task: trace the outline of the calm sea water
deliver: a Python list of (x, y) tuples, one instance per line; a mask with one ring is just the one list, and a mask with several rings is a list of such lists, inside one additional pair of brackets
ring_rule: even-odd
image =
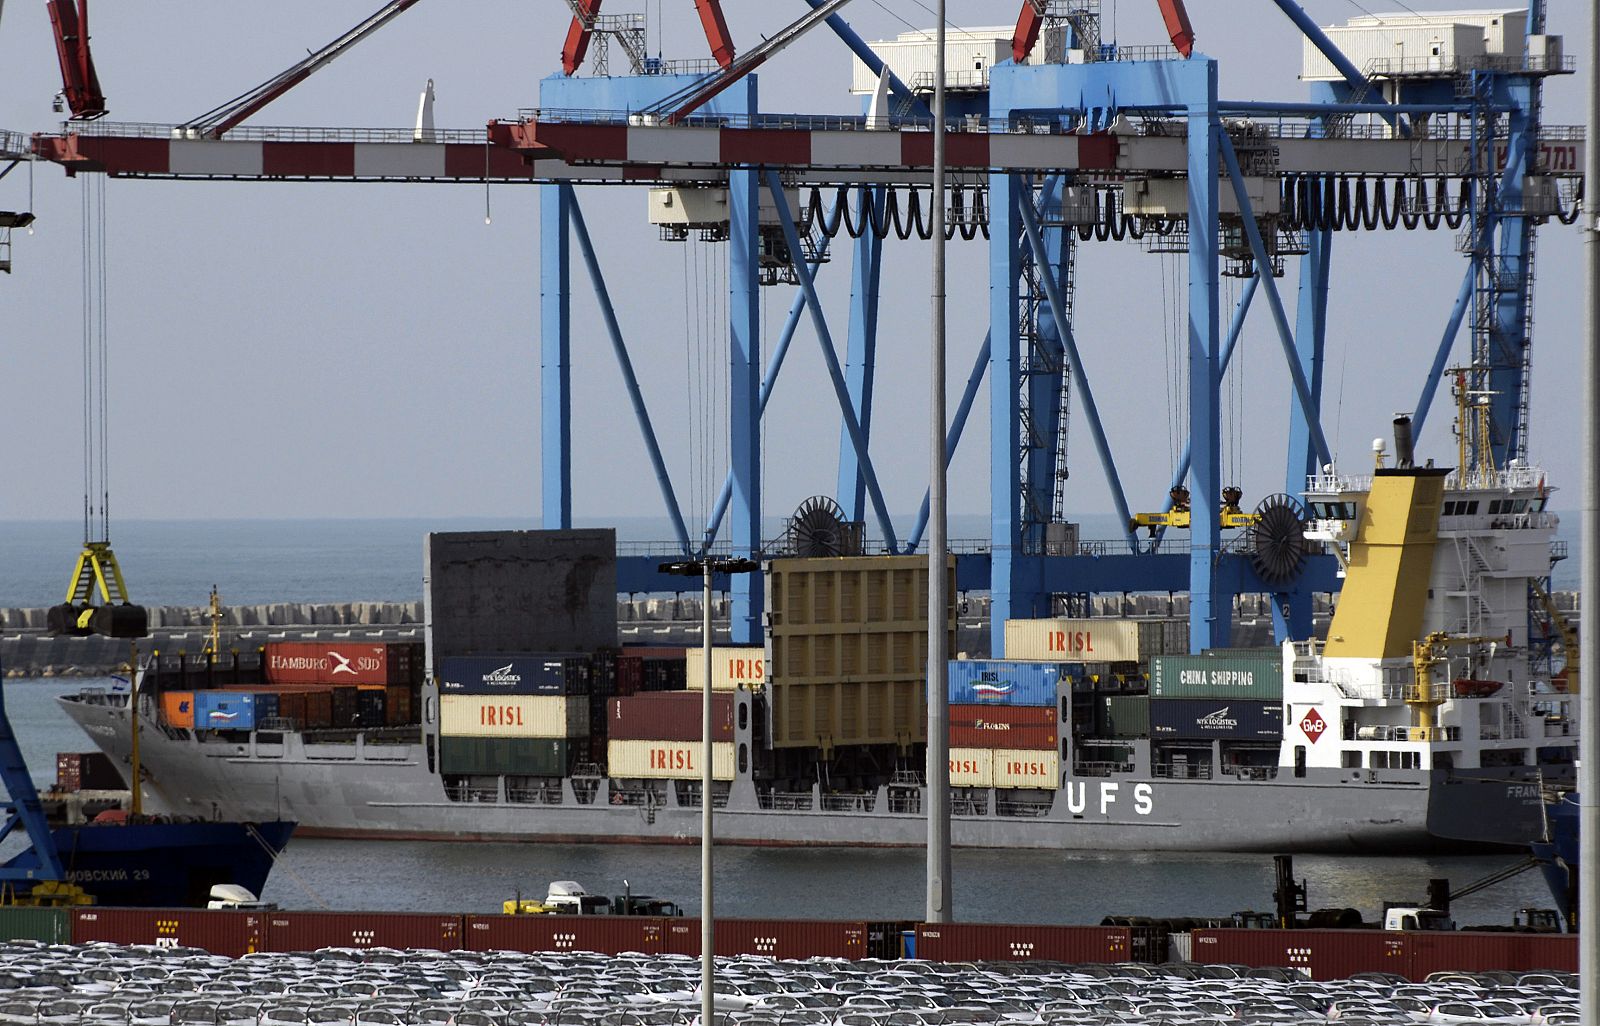
[[(692, 912), (699, 910), (699, 848), (672, 846), (292, 840), (263, 895), (287, 908), (493, 912), (518, 893), (541, 896), (550, 880), (576, 879), (593, 892), (621, 893), (626, 880), (635, 892), (672, 898)], [(954, 909), (963, 921), (1092, 923), (1107, 915), (1217, 915), (1272, 907), (1273, 861), (1264, 855), (959, 851), (955, 854)], [(923, 907), (923, 854), (920, 850), (772, 849), (728, 847), (717, 852), (715, 866), (715, 907), (719, 915), (756, 917), (917, 919)], [(1457, 888), (1518, 860), (1516, 856), (1374, 858), (1299, 856), (1295, 870), (1309, 883), (1311, 907), (1356, 907), (1372, 918), (1386, 901), (1421, 900), (1429, 878), (1449, 877)], [(92, 751), (93, 743), (60, 711), (55, 697), (86, 685), (111, 686), (111, 681), (14, 680), (3, 683), (7, 710), (37, 782), (49, 783), (57, 751)], [(1530, 872), (1457, 903), (1457, 919), (1469, 923), (1507, 922), (1516, 908), (1551, 905), (1538, 875)]]

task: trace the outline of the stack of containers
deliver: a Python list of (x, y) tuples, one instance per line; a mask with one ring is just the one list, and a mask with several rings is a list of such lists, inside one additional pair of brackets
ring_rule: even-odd
[(1220, 649), (1197, 655), (1163, 655), (1151, 659), (1148, 721), (1150, 736), (1159, 739), (1183, 740), (1276, 741), (1282, 738), (1283, 656), (1277, 648), (1263, 649)]
[(606, 731), (608, 716), (607, 704), (618, 692), (618, 683), (623, 661), (618, 650), (609, 648), (596, 651), (591, 660), (591, 680), (588, 695), (588, 721), (590, 729), (587, 738), (570, 740), (570, 762), (575, 766), (579, 763), (594, 763), (603, 773), (607, 755)]
[(1075, 728), (1082, 735), (1127, 739), (1150, 736), (1146, 667), (1159, 655), (1187, 653), (1189, 641), (1188, 622), (1180, 619), (1096, 618), (1008, 619), (1005, 630), (1005, 654), (1008, 659), (1069, 664), (1078, 722)]
[(1026, 788), (1054, 790), (1060, 787), (1058, 695), (1064, 676), (1064, 666), (1050, 663), (954, 660), (949, 664), (948, 679), (950, 742), (950, 784), (957, 787)]
[[(611, 699), (608, 714), (608, 772), (613, 779), (701, 779), (703, 772), (703, 711), (704, 691), (645, 693)], [(713, 705), (713, 779), (731, 782), (734, 775), (734, 705), (732, 693), (714, 691), (711, 697)]]
[(574, 742), (580, 742), (587, 759), (591, 663), (587, 656), (564, 654), (510, 654), (494, 656), (460, 656), (443, 658), (435, 671), (440, 693), (440, 768), (444, 776), (566, 776), (571, 764)]

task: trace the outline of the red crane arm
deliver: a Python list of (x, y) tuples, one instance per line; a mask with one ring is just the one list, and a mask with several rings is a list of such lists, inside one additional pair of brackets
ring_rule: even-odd
[(1187, 59), (1193, 53), (1194, 33), (1183, 0), (1158, 0), (1166, 27), (1175, 49)]
[(719, 0), (695, 0), (705, 34), (713, 57), (722, 68), (727, 69), (735, 59), (735, 47), (725, 21)]
[(106, 99), (101, 89), (90, 51), (88, 28), (88, 0), (78, 0), (76, 8), (71, 0), (47, 0), (47, 9), (52, 23), (63, 81), (63, 94), (75, 120), (90, 120), (106, 115)]
[(603, 0), (576, 0), (575, 14), (568, 31), (562, 51), (562, 63), (564, 75), (573, 76), (581, 66), (589, 47), (593, 32), (593, 26)]
[[(1012, 41), (1015, 63), (1023, 63), (1039, 40), (1049, 0), (1024, 0)], [(1190, 57), (1193, 51), (1194, 33), (1183, 0), (1157, 0), (1168, 32), (1175, 49), (1185, 58)]]

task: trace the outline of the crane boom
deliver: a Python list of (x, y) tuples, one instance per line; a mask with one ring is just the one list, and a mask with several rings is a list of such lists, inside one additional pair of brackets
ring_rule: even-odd
[(586, 55), (592, 38), (595, 21), (598, 16), (603, 0), (568, 0), (575, 12), (562, 49), (562, 65), (564, 74), (570, 77), (580, 68)]
[(1194, 33), (1183, 0), (1158, 0), (1165, 24), (1174, 47), (1186, 59), (1193, 53)]
[(88, 27), (88, 0), (78, 0), (75, 7), (72, 0), (47, 0), (47, 9), (52, 25), (63, 81), (63, 96), (71, 112), (71, 120), (92, 120), (106, 115), (106, 99), (101, 89), (90, 50)]
[(705, 34), (713, 57), (722, 68), (727, 69), (735, 59), (735, 48), (720, 5), (720, 0), (695, 0)]

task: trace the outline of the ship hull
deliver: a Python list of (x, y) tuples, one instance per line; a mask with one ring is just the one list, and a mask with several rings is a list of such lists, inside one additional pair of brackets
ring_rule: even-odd
[[(1476, 845), (1523, 842), (1538, 815), (1538, 803), (1523, 804), (1524, 780), (1516, 774), (1486, 771), (1470, 783), (1424, 771), (1310, 771), (1302, 778), (1147, 779), (1130, 774), (1070, 780), (1046, 802), (1012, 806), (1005, 791), (968, 792), (952, 818), (952, 840), (957, 847), (1101, 851), (1364, 852), (1381, 854), (1469, 850)], [(693, 843), (700, 837), (699, 805), (678, 802), (671, 786), (657, 805), (628, 804), (603, 781), (590, 797), (567, 781), (524, 802), (502, 792), (456, 801), (428, 766), (425, 744), (309, 743), (299, 734), (284, 734), (281, 742), (204, 740), (144, 724), (140, 735), (147, 796), (175, 814), (298, 821), (300, 836), (613, 843)], [(781, 809), (741, 778), (715, 817), (719, 843), (775, 846), (919, 846), (927, 835), (918, 792), (881, 787), (875, 795), (846, 799), (821, 793), (783, 796)], [(120, 766), (126, 766), (127, 709), (67, 699), (62, 706)]]

